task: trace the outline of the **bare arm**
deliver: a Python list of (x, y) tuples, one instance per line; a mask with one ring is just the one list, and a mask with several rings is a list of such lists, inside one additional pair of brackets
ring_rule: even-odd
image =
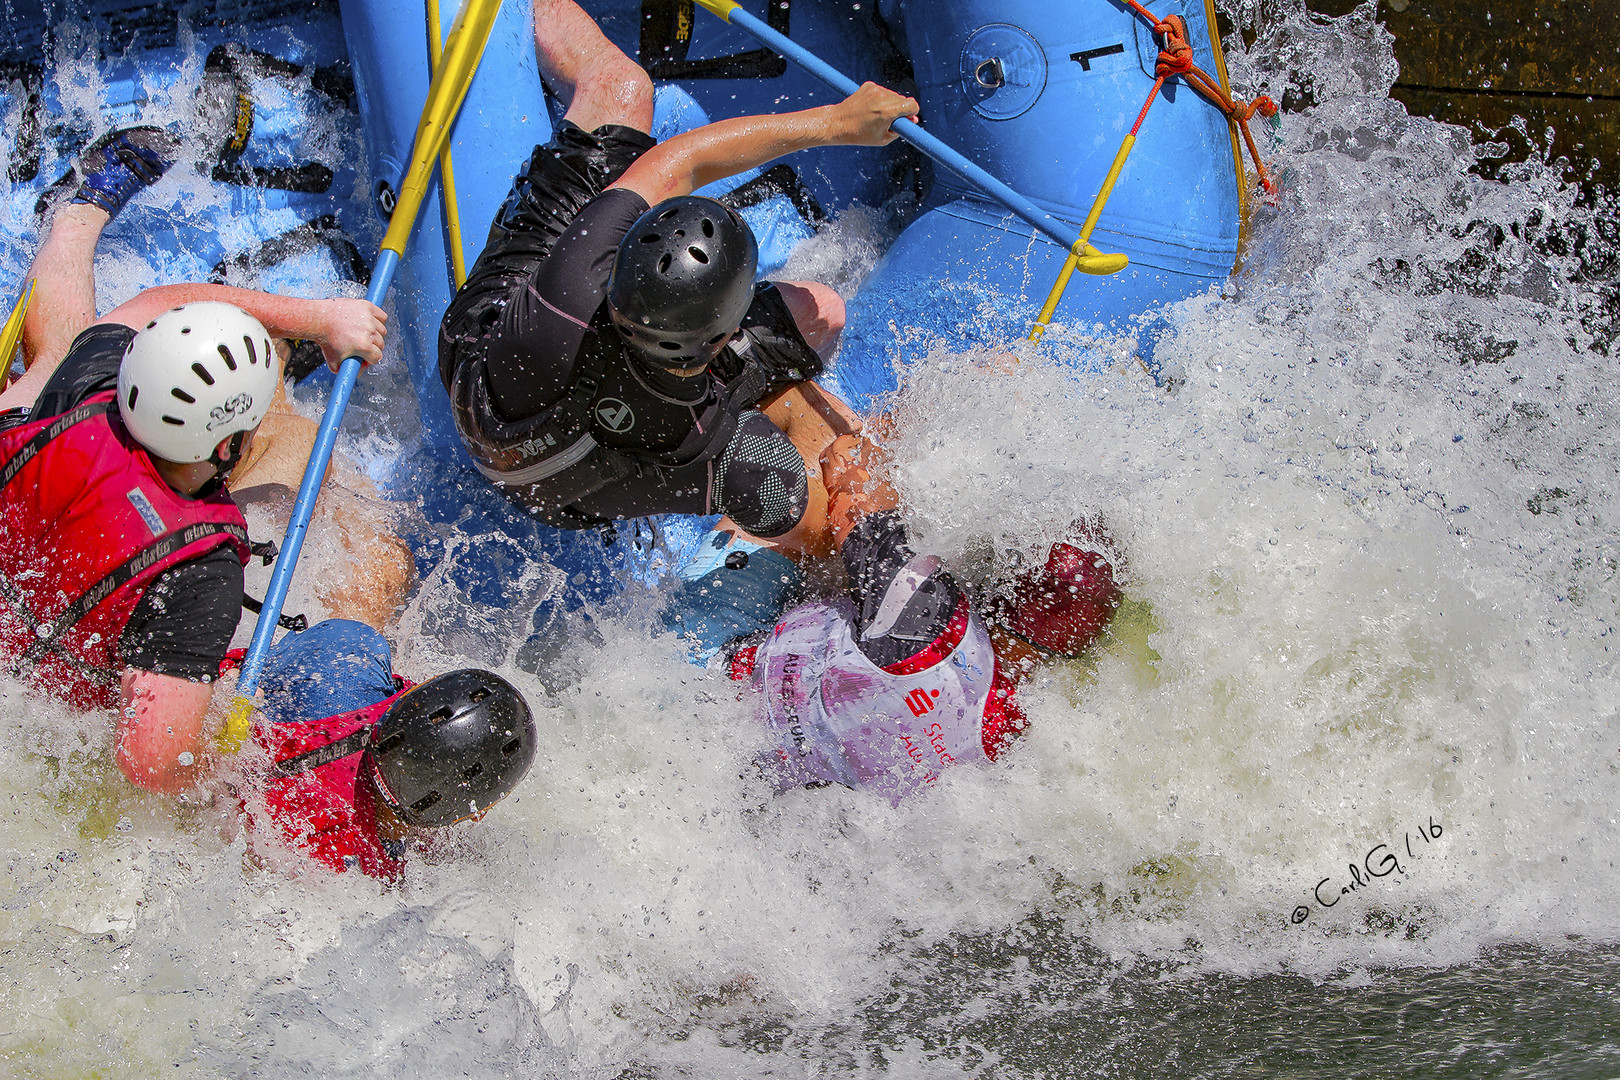
[(213, 691), (213, 685), (129, 668), (120, 679), (120, 709), (116, 732), (116, 760), (127, 778), (135, 785), (164, 794), (176, 795), (196, 779), (202, 754), (202, 733)]
[(163, 312), (192, 301), (218, 301), (233, 304), (258, 319), (274, 337), (311, 339), (321, 343), (329, 367), (335, 370), (347, 356), (358, 356), (367, 366), (380, 359), (386, 334), (387, 314), (364, 299), (343, 298), (328, 300), (296, 298), (221, 285), (186, 283), (148, 288), (107, 314), (99, 321), (121, 323), (139, 330)]
[(642, 196), (651, 205), (669, 198), (689, 194), (695, 189), (800, 150), (829, 145), (886, 145), (897, 136), (889, 127), (899, 116), (915, 116), (919, 110), (915, 100), (868, 82), (841, 103), (784, 114), (745, 117), (723, 120), (676, 136), (644, 153), (610, 188), (627, 188)]

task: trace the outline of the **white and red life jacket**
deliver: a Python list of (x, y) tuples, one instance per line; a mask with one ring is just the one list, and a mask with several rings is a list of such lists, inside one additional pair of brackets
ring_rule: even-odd
[(763, 696), (766, 723), (780, 741), (775, 755), (781, 789), (828, 782), (877, 789), (895, 801), (938, 780), (942, 770), (958, 763), (992, 761), (1004, 737), (1022, 724), (1010, 702), (1011, 684), (999, 676), (989, 634), (964, 599), (951, 629), (913, 661), (885, 671), (862, 653), (853, 635), (852, 609), (847, 601), (808, 604), (792, 610), (779, 622), (754, 658), (753, 677)]
[(260, 724), (255, 727), (254, 740), (269, 753), (275, 765), (264, 793), (264, 806), (282, 844), (338, 872), (356, 868), (373, 877), (394, 880), (403, 872), (403, 850), (385, 842), (378, 832), (373, 803), (359, 793), (360, 773), (371, 729), (388, 709), (412, 684), (400, 679), (405, 688), (374, 705), (331, 717), (301, 722)]
[(229, 543), (245, 565), (250, 555), (246, 524), (240, 511), (223, 490), (199, 499), (178, 495), (160, 476), (148, 454), (124, 429), (111, 391), (93, 396), (69, 412), (0, 432), (0, 660), (17, 675), (60, 695), (78, 708), (104, 708), (116, 703), (121, 662), (117, 654), (118, 641), (144, 589), (159, 573)]

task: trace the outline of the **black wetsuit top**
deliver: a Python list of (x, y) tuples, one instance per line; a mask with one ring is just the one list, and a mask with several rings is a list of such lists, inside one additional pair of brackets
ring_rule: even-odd
[[(440, 326), (439, 369), (455, 408), (457, 425), (482, 471), (554, 524), (577, 527), (602, 520), (668, 512), (719, 513), (714, 464), (740, 414), (766, 395), (821, 372), (821, 362), (803, 339), (775, 287), (760, 286), (741, 335), (704, 373), (682, 378), (636, 363), (612, 326), (605, 299), (619, 242), (648, 206), (641, 196), (624, 188), (604, 191), (653, 141), (630, 128), (605, 126), (589, 134), (566, 122), (550, 144), (536, 147), (491, 227), (488, 243)], [(562, 477), (534, 476), (560, 457), (570, 435), (538, 430), (595, 370), (596, 387), (578, 402), (579, 423), (599, 447), (617, 453), (593, 458)]]

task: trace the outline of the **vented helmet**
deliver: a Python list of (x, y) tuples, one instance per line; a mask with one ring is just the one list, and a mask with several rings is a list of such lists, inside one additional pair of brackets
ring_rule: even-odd
[(1040, 651), (1063, 658), (1076, 658), (1096, 639), (1121, 602), (1122, 594), (1114, 581), (1112, 567), (1103, 555), (1062, 542), (1053, 544), (1045, 566), (1028, 569), (1016, 579), (1011, 597), (999, 597), (990, 604), (991, 621)]
[(513, 790), (526, 773), (535, 755), (537, 734), (528, 705), (519, 691), (505, 679), (487, 670), (460, 669), (426, 681), (399, 698), (373, 727), (369, 749), (380, 794), (400, 818), (411, 826), (442, 826), (480, 815)]
[(637, 219), (620, 243), (609, 284), (608, 303), (615, 326), (641, 359), (667, 369), (693, 368), (709, 363), (738, 328), (751, 303), (758, 258), (757, 243), (750, 227), (737, 213), (713, 199), (685, 195), (659, 203)]
[(270, 335), (258, 320), (235, 306), (219, 301), (193, 302), (164, 312), (137, 333), (123, 355), (118, 374), (117, 398), (120, 415), (131, 435), (153, 455), (179, 465), (210, 460), (219, 443), (232, 435), (256, 429), (270, 407), (279, 382), (279, 364)]

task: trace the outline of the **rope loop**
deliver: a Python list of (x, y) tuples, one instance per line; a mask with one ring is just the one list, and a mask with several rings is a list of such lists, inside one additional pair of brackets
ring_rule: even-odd
[(1253, 117), (1257, 112), (1263, 117), (1268, 119), (1275, 116), (1279, 111), (1276, 103), (1268, 95), (1261, 95), (1245, 106), (1241, 99), (1234, 98), (1233, 102), (1236, 110), (1235, 118), (1245, 121)]
[(1262, 94), (1249, 104), (1232, 98), (1213, 77), (1196, 65), (1187, 36), (1184, 19), (1173, 14), (1161, 20), (1147, 10), (1139, 0), (1124, 0), (1125, 4), (1152, 29), (1152, 33), (1163, 40), (1155, 70), (1156, 81), (1132, 131), (1133, 136), (1139, 128), (1160, 88), (1168, 78), (1178, 76), (1237, 125), (1253, 161), (1260, 186), (1268, 195), (1275, 194), (1276, 186), (1266, 170), (1248, 123), (1255, 113), (1267, 118), (1275, 116), (1278, 110), (1272, 99)]

